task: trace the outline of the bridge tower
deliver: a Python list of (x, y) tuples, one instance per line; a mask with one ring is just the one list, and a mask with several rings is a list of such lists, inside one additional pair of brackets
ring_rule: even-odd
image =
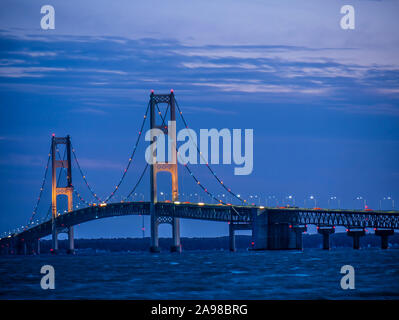
[[(155, 94), (152, 90), (150, 97), (150, 113), (151, 145), (150, 182), (150, 197), (151, 241), (150, 252), (159, 252), (158, 226), (162, 223), (168, 223), (172, 225), (172, 230), (173, 244), (171, 248), (171, 252), (181, 252), (180, 237), (180, 219), (172, 217), (163, 217), (159, 215), (156, 209), (157, 197), (157, 176), (158, 172), (165, 171), (171, 173), (172, 189), (172, 201), (178, 201), (178, 173), (177, 160), (176, 135), (175, 97), (172, 89), (170, 94)], [(168, 159), (162, 162), (157, 159), (158, 149), (155, 153), (155, 142), (160, 134), (163, 134), (169, 138), (169, 150)], [(170, 118), (170, 122), (166, 123), (167, 119), (166, 114), (161, 125), (158, 125), (156, 119), (156, 109), (159, 103), (166, 103), (169, 109)]]
[[(67, 252), (73, 254), (74, 252), (74, 234), (73, 225), (66, 228), (62, 226), (58, 226), (56, 219), (58, 215), (57, 210), (57, 195), (66, 195), (68, 199), (68, 212), (73, 210), (73, 195), (72, 176), (71, 153), (71, 145), (70, 136), (62, 137), (56, 137), (53, 133), (52, 140), (51, 149), (52, 171), (52, 253), (56, 253), (58, 250), (58, 232), (67, 232), (68, 236), (68, 248)], [(57, 187), (57, 168), (63, 168), (67, 169), (67, 185), (64, 187)], [(64, 144), (66, 148), (67, 160), (57, 160), (57, 146)]]

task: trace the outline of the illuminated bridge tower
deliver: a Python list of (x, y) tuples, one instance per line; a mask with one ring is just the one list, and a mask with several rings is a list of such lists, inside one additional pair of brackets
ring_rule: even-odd
[[(178, 174), (177, 161), (176, 138), (176, 133), (175, 100), (172, 89), (170, 94), (155, 94), (152, 92), (150, 96), (150, 110), (151, 148), (150, 160), (150, 195), (151, 199), (150, 206), (151, 232), (151, 243), (150, 252), (159, 252), (158, 227), (160, 223), (168, 223), (172, 225), (172, 230), (173, 244), (171, 248), (172, 252), (181, 252), (180, 237), (180, 222), (178, 218), (170, 217), (165, 217), (159, 216), (156, 209), (157, 197), (157, 173), (163, 171), (171, 173), (172, 189), (172, 201), (178, 201)], [(167, 159), (156, 159), (159, 155), (159, 146), (162, 144), (159, 135), (163, 135), (168, 138), (169, 142), (164, 144), (169, 146)], [(168, 105), (164, 116), (163, 117), (158, 105), (160, 103)], [(162, 124), (158, 126), (156, 116), (157, 112), (161, 118)], [(167, 120), (168, 108), (170, 116), (170, 122), (166, 123)], [(155, 150), (155, 145), (154, 141), (157, 141), (157, 150)]]
[[(65, 232), (68, 234), (68, 253), (74, 253), (74, 237), (73, 226), (66, 227), (57, 225), (57, 221), (56, 219), (59, 214), (57, 212), (57, 195), (66, 195), (68, 200), (68, 212), (73, 211), (73, 194), (72, 177), (71, 154), (71, 145), (70, 136), (64, 137), (56, 137), (53, 133), (51, 150), (52, 170), (52, 249), (51, 253), (56, 253), (58, 250), (58, 233)], [(64, 187), (57, 187), (57, 168), (65, 168), (67, 171), (67, 185)], [(57, 146), (63, 143), (66, 147), (67, 160), (57, 160), (56, 156), (57, 154)]]

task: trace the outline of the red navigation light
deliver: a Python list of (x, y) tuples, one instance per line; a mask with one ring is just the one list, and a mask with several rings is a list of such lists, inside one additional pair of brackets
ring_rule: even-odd
[(350, 231), (348, 230), (350, 229), (346, 229), (346, 232)]
[(55, 137), (55, 133), (52, 133), (52, 136)]
[(151, 93), (154, 93), (154, 90), (152, 88)]
[(378, 229), (374, 228), (374, 232), (375, 231)]
[(292, 225), (289, 225), (289, 228), (292, 228)]
[(253, 242), (252, 240), (251, 245), (254, 246), (255, 242), (254, 244), (254, 240)]
[(172, 89), (169, 91), (172, 93), (175, 91)]
[(333, 226), (333, 229), (335, 229), (335, 226)]

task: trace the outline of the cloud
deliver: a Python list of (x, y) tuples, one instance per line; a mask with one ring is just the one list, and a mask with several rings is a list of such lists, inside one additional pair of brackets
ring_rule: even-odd
[(184, 110), (188, 110), (184, 112), (187, 113), (203, 113), (218, 114), (233, 115), (237, 114), (237, 111), (231, 110), (227, 110), (220, 108), (204, 107), (186, 106), (185, 105)]
[(44, 73), (55, 72), (62, 72), (66, 71), (66, 68), (61, 68), (41, 67), (0, 67), (0, 77), (18, 78), (29, 77), (37, 78), (44, 77)]
[(385, 115), (399, 117), (399, 105), (387, 104), (376, 104), (372, 105), (362, 104), (352, 104), (354, 105), (347, 104), (342, 105), (330, 106), (329, 109), (342, 111), (346, 113), (358, 114), (381, 115)]
[(235, 92), (258, 93), (274, 93), (278, 94), (283, 93), (309, 94), (313, 94), (317, 95), (329, 93), (331, 90), (327, 88), (302, 88), (293, 86), (281, 85), (270, 85), (259, 83), (248, 83), (244, 82), (238, 83), (217, 83), (205, 82), (203, 83), (191, 83), (192, 85), (199, 86), (203, 86), (216, 88), (228, 92)]
[(80, 108), (72, 111), (72, 112), (79, 113), (95, 114), (100, 115), (105, 115), (108, 113), (104, 111), (99, 109), (91, 108)]
[[(9, 166), (14, 166), (35, 167), (44, 167), (46, 158), (45, 160), (43, 157), (39, 156), (32, 155), (16, 154), (3, 154), (0, 160), (0, 165)], [(7, 140), (9, 139), (4, 139)]]
[(399, 94), (399, 88), (379, 88), (378, 87), (377, 92), (384, 94), (392, 94), (396, 95)]
[(32, 57), (53, 57), (57, 56), (57, 54), (56, 52), (52, 52), (34, 51), (10, 51), (12, 52), (8, 52), (8, 54), (13, 55), (26, 55)]
[[(0, 85), (0, 90), (9, 92), (13, 91), (65, 96), (75, 104), (72, 112), (102, 115), (106, 113), (105, 108), (128, 107), (138, 97), (147, 97), (149, 90), (154, 89), (158, 92), (167, 92), (172, 88), (179, 91), (181, 95), (189, 95), (200, 101), (219, 101), (228, 93), (240, 93), (235, 96), (235, 101), (259, 101), (302, 104), (317, 103), (320, 108), (349, 112), (335, 105), (337, 101), (341, 104), (345, 102), (349, 105), (364, 105), (365, 101), (351, 101), (353, 93), (361, 93), (376, 101), (373, 106), (388, 104), (385, 97), (396, 99), (399, 85), (399, 67), (386, 63), (357, 64), (350, 61), (357, 56), (357, 48), (340, 48), (295, 46), (289, 45), (225, 45), (189, 45), (176, 40), (140, 39), (116, 38), (108, 37), (59, 35), (52, 39), (51, 46), (56, 55), (49, 55), (48, 44), (40, 39), (27, 39), (12, 35), (15, 46), (25, 48), (21, 50), (9, 50), (0, 54)], [(205, 106), (191, 112), (221, 113), (216, 109)], [(357, 108), (356, 113), (364, 112), (370, 114), (371, 105), (366, 108)], [(21, 62), (18, 58), (20, 52), (30, 53)], [(0, 41), (9, 41), (9, 36), (3, 36)], [(352, 59), (341, 59), (343, 55)], [(96, 51), (92, 50), (94, 44)]]
[(117, 163), (113, 161), (103, 160), (99, 159), (79, 158), (79, 162), (82, 167), (86, 169), (86, 168), (91, 169), (109, 169), (122, 171), (125, 165), (126, 164), (123, 164)]

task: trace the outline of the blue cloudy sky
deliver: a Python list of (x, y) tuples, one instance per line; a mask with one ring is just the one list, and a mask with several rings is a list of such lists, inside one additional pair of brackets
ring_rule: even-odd
[[(191, 128), (254, 128), (254, 172), (248, 176), (235, 177), (231, 166), (215, 166), (216, 171), (237, 193), (262, 197), (273, 195), (280, 199), (293, 194), (298, 205), (304, 205), (304, 198), (315, 195), (319, 206), (327, 206), (328, 196), (337, 196), (345, 207), (360, 206), (355, 198), (362, 195), (370, 208), (378, 208), (380, 199), (388, 195), (399, 199), (399, 36), (399, 1), (350, 1), (355, 8), (356, 30), (342, 30), (339, 23), (341, 6), (349, 3), (342, 1), (250, 1), (236, 0), (206, 1), (46, 1), (1, 1), (0, 20), (0, 168), (0, 231), (25, 224), (32, 213), (44, 172), (51, 134), (62, 136), (69, 134), (89, 182), (100, 196), (107, 196), (119, 180), (133, 147), (151, 90), (167, 93), (172, 87)], [(77, 227), (77, 237), (141, 236), (139, 217), (127, 217), (90, 223)], [(227, 225), (194, 221), (183, 221), (182, 236), (218, 235), (227, 233)], [(143, 167), (145, 145), (141, 144), (132, 168), (115, 199), (130, 192)], [(55, 7), (55, 30), (42, 30), (40, 9), (46, 3)], [(202, 167), (194, 167), (195, 172), (213, 193), (222, 195), (224, 191)], [(180, 191), (188, 193), (201, 191), (180, 168)], [(92, 200), (76, 169), (73, 182), (85, 198)], [(49, 198), (48, 182), (37, 215), (46, 216)], [(148, 177), (137, 190), (148, 198)], [(168, 192), (167, 179), (163, 176), (160, 189)], [(162, 225), (161, 235), (168, 235), (169, 228)], [(383, 201), (382, 205), (389, 209), (390, 203)], [(206, 195), (201, 195), (201, 201), (207, 201)]]

